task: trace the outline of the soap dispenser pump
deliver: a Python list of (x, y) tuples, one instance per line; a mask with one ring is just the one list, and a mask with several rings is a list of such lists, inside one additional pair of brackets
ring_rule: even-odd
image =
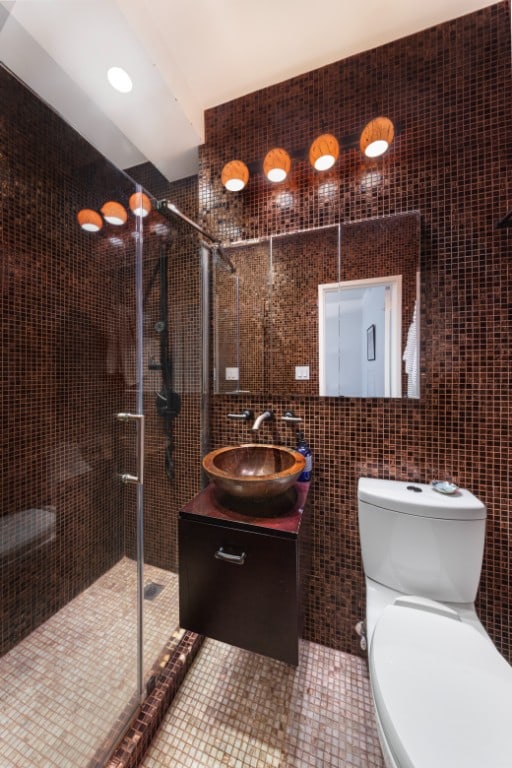
[(308, 482), (311, 480), (313, 459), (311, 450), (304, 437), (304, 433), (302, 431), (298, 430), (296, 434), (297, 438), (297, 445), (296, 450), (303, 455), (306, 461), (305, 467), (298, 479), (298, 482)]

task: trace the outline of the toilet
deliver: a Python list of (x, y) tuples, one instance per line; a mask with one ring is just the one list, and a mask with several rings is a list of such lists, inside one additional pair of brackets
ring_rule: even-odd
[(512, 768), (512, 668), (498, 652), (478, 618), (474, 605), (479, 582), (484, 546), (486, 509), (482, 502), (464, 488), (450, 495), (439, 493), (430, 485), (360, 477), (358, 485), (359, 530), (366, 586), (366, 628), (370, 681), (381, 747), (387, 768)]

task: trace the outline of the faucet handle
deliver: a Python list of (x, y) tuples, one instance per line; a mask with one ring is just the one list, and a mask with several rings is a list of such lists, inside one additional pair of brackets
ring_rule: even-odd
[(292, 410), (287, 410), (281, 418), (281, 420), (282, 420), (288, 423), (298, 423), (302, 421), (302, 417), (296, 416)]
[(246, 409), (241, 413), (228, 413), (227, 416), (229, 419), (238, 420), (244, 420), (248, 421), (254, 419), (254, 412), (250, 409)]

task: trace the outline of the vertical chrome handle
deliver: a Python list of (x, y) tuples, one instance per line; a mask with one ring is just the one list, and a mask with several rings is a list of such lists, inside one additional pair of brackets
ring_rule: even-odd
[(141, 485), (143, 484), (144, 466), (144, 415), (121, 412), (115, 415), (117, 419), (124, 422), (135, 420), (137, 425), (137, 476), (126, 473), (120, 475), (121, 481), (125, 483), (135, 483)]

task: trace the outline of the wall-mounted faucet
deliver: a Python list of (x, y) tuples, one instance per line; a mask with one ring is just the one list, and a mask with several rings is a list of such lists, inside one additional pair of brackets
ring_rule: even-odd
[(267, 420), (271, 420), (275, 417), (271, 410), (266, 410), (256, 418), (252, 427), (252, 430), (258, 431), (263, 421)]

